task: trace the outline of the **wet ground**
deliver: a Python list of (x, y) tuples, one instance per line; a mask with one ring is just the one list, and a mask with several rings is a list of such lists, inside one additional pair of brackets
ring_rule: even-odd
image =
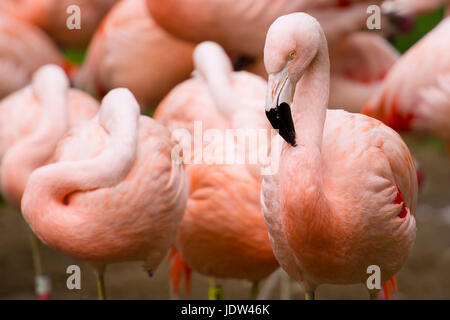
[[(406, 141), (428, 175), (426, 183), (421, 193), (417, 216), (418, 224), (418, 232), (415, 246), (406, 264), (398, 275), (399, 292), (394, 295), (400, 299), (450, 299), (450, 161), (440, 143), (424, 139), (410, 138)], [(31, 256), (28, 244), (27, 228), (20, 215), (2, 203), (0, 209), (0, 299), (33, 299), (33, 276)], [(159, 268), (153, 278), (149, 278), (138, 263), (126, 263), (109, 266), (106, 275), (106, 283), (108, 298), (115, 299), (169, 299), (168, 266), (167, 260)], [(96, 299), (96, 284), (94, 274), (88, 265), (64, 256), (48, 248), (43, 248), (43, 255), (46, 272), (52, 276), (53, 290), (53, 299)], [(368, 295), (363, 285), (349, 286), (324, 285), (317, 290), (317, 299), (367, 299)], [(224, 288), (224, 298), (229, 299), (248, 299), (250, 292), (250, 284), (243, 281), (226, 280), (221, 282)], [(82, 274), (81, 290), (68, 290), (66, 286), (66, 268), (73, 264), (80, 265)], [(207, 299), (208, 278), (194, 274), (192, 281), (192, 299)], [(293, 298), (298, 299), (302, 298), (302, 292), (298, 285), (292, 283)], [(272, 298), (279, 299), (279, 288), (275, 288)]]

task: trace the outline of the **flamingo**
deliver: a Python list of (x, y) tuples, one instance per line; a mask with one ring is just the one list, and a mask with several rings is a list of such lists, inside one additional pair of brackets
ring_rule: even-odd
[(107, 264), (123, 261), (143, 261), (145, 270), (152, 275), (172, 244), (185, 209), (188, 191), (187, 179), (183, 164), (172, 160), (171, 152), (175, 147), (166, 128), (147, 116), (140, 116), (139, 104), (129, 90), (118, 88), (107, 94), (96, 117), (72, 129), (60, 143), (53, 159), (53, 163), (35, 170), (29, 178), (22, 200), (22, 210), (25, 220), (40, 239), (49, 246), (73, 258), (87, 261), (95, 269), (97, 276), (99, 299), (105, 299), (103, 274)]
[[(190, 182), (190, 190), (186, 212), (176, 239), (175, 246), (178, 251), (171, 272), (176, 294), (178, 284), (184, 264), (188, 277), (191, 269), (197, 272), (210, 277), (210, 292), (215, 292), (216, 286), (215, 278), (246, 279), (255, 283), (274, 271), (279, 266), (273, 254), (261, 212), (260, 196), (261, 184), (260, 174), (256, 165), (222, 164), (216, 160), (225, 154), (222, 144), (215, 142), (205, 143), (205, 151), (198, 147), (193, 153), (203, 153), (204, 158), (209, 151), (218, 157), (207, 164), (205, 159), (201, 163), (192, 162), (186, 167)], [(244, 72), (233, 72), (232, 65), (225, 52), (218, 44), (206, 42), (198, 45), (194, 52), (195, 78), (186, 81), (173, 89), (157, 109), (155, 118), (170, 128), (174, 133), (176, 129), (185, 128), (195, 137), (195, 133), (192, 121), (202, 121), (204, 133), (209, 129), (218, 130), (223, 133), (228, 129), (244, 129), (253, 130), (269, 128), (268, 120), (258, 111), (260, 105), (264, 103), (264, 97), (266, 82), (257, 76)], [(257, 291), (253, 290), (253, 298)]]
[(173, 86), (189, 77), (192, 70), (192, 54), (194, 46), (170, 36), (154, 22), (145, 7), (145, 0), (125, 0), (117, 3), (106, 17), (95, 34), (87, 54), (86, 60), (82, 68), (75, 77), (76, 86), (101, 96), (110, 90), (117, 87), (127, 87), (132, 91), (143, 109), (155, 106), (170, 90)]
[[(23, 0), (19, 1), (13, 0), (2, 0), (0, 3), (0, 11), (24, 21), (31, 23), (43, 29), (59, 44), (63, 46), (84, 48), (89, 42), (92, 35), (103, 17), (114, 4), (116, 0)], [(77, 6), (80, 10), (80, 29), (69, 29), (67, 26), (67, 21), (74, 12), (70, 10), (71, 6)]]
[(63, 66), (65, 63), (57, 48), (47, 35), (36, 27), (0, 13), (0, 100), (9, 94), (26, 86), (29, 82), (33, 73), (39, 68), (46, 64), (57, 64)]
[[(396, 287), (395, 275), (405, 262), (413, 244), (416, 232), (415, 212), (417, 203), (417, 180), (413, 159), (406, 145), (397, 133), (379, 121), (363, 115), (348, 113), (342, 110), (327, 110), (329, 90), (330, 66), (325, 36), (318, 21), (305, 13), (295, 13), (278, 18), (269, 29), (264, 50), (264, 59), (269, 78), (267, 91), (266, 114), (283, 139), (278, 174), (264, 176), (262, 186), (263, 211), (276, 257), (285, 271), (306, 289), (305, 299), (314, 299), (315, 288), (323, 283), (344, 284), (366, 283), (368, 277), (367, 270), (370, 265), (378, 266), (386, 295), (390, 297), (392, 286)], [(372, 289), (370, 297), (376, 297), (376, 289)]]
[[(427, 132), (443, 139), (450, 145), (450, 60), (447, 53), (450, 48), (450, 40), (448, 36), (450, 29), (450, 17), (447, 17), (437, 26), (405, 53), (388, 73), (381, 88), (371, 98), (362, 109), (363, 113), (381, 120), (386, 124), (397, 130), (410, 130)], [(415, 69), (414, 66), (421, 66)]]
[[(86, 94), (74, 89), (68, 90), (68, 80), (62, 69), (54, 65), (49, 65), (41, 68), (34, 74), (31, 85), (9, 96), (0, 102), (0, 157), (1, 161), (0, 172), (2, 193), (10, 205), (20, 210), (20, 203), (28, 178), (32, 171), (50, 161), (58, 142), (70, 127), (95, 115), (99, 104), (92, 98)], [(39, 299), (48, 299), (50, 295), (50, 289), (47, 277), (44, 275), (37, 240), (32, 233), (30, 238), (36, 277), (36, 290)]]
[(318, 16), (320, 21), (324, 24), (328, 40), (333, 43), (349, 32), (364, 28), (367, 20), (367, 6), (375, 4), (381, 4), (382, 0), (369, 1), (363, 0), (280, 0), (275, 2), (271, 0), (241, 0), (232, 2), (228, 1), (180, 0), (147, 0), (148, 7), (155, 21), (165, 29), (181, 39), (196, 43), (209, 40), (219, 43), (229, 54), (257, 58), (262, 56), (265, 36), (267, 30), (270, 25), (278, 16), (297, 11), (307, 11)]

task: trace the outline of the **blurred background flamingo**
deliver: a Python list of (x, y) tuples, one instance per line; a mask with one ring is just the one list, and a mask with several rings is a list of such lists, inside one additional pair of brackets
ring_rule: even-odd
[(388, 73), (382, 86), (373, 96), (365, 106), (362, 112), (381, 120), (396, 130), (411, 130), (425, 131), (443, 139), (450, 144), (450, 61), (446, 59), (447, 53), (450, 49), (450, 39), (448, 35), (450, 31), (450, 18), (446, 18), (438, 26), (404, 54)]
[(63, 56), (59, 53), (58, 49), (49, 37), (40, 29), (32, 25), (10, 17), (0, 12), (0, 99), (15, 91), (25, 87), (30, 82), (32, 74), (41, 66), (52, 63), (63, 66), (65, 63)]
[(76, 86), (95, 94), (100, 97), (111, 89), (124, 86), (131, 90), (140, 104), (142, 109), (154, 108), (161, 99), (169, 92), (172, 87), (189, 77), (193, 67), (191, 58), (194, 46), (175, 38), (167, 33), (154, 22), (146, 9), (145, 0), (125, 0), (117, 3), (104, 20), (94, 36), (83, 66), (75, 80)]
[(276, 257), (285, 271), (306, 289), (306, 299), (313, 299), (316, 287), (324, 283), (346, 284), (357, 283), (366, 283), (368, 265), (379, 265), (386, 295), (390, 299), (392, 287), (396, 287), (395, 275), (403, 265), (411, 249), (416, 233), (414, 217), (417, 203), (417, 181), (413, 159), (406, 145), (397, 133), (372, 118), (339, 111), (327, 111), (329, 88), (329, 62), (326, 39), (318, 21), (305, 13), (296, 13), (278, 18), (269, 29), (265, 47), (265, 63), (269, 76), (266, 113), (273, 126), (280, 129), (280, 135), (284, 140), (280, 157), (280, 169), (276, 175), (264, 177), (262, 195), (265, 220), (269, 230)]
[(22, 211), (27, 222), (39, 238), (47, 245), (67, 255), (89, 262), (97, 274), (99, 299), (105, 298), (103, 275), (106, 265), (114, 262), (139, 260), (144, 262), (144, 268), (151, 276), (166, 254), (173, 242), (185, 209), (188, 190), (187, 180), (183, 165), (172, 161), (171, 153), (174, 146), (168, 130), (150, 118), (139, 115), (140, 110), (137, 102), (128, 89), (115, 89), (104, 98), (100, 111), (94, 119), (74, 128), (60, 144), (54, 158), (54, 163), (34, 171), (27, 184), (22, 201)]
[[(103, 17), (114, 4), (116, 0), (23, 0), (19, 1), (13, 0), (2, 0), (0, 3), (0, 11), (14, 17), (37, 26), (46, 31), (60, 46), (67, 47), (84, 48), (89, 42), (92, 35), (98, 26)], [(71, 29), (67, 28), (67, 21), (71, 12), (68, 12), (68, 8), (74, 5), (80, 8), (81, 21), (80, 22), (80, 29)]]
[(366, 10), (369, 4), (381, 4), (381, 1), (351, 0), (347, 1), (335, 0), (322, 0), (318, 1), (304, 0), (284, 0), (275, 2), (267, 0), (263, 1), (248, 0), (232, 2), (226, 1), (176, 0), (161, 1), (155, 0), (147, 0), (148, 7), (155, 21), (171, 33), (182, 39), (196, 43), (207, 40), (219, 43), (230, 55), (253, 58), (262, 57), (265, 35), (269, 26), (278, 16), (297, 11), (305, 11), (320, 15), (319, 20), (330, 27), (326, 29), (328, 41), (334, 42), (349, 32), (364, 28), (367, 16)]
[[(33, 170), (49, 162), (56, 148), (58, 142), (70, 127), (94, 116), (98, 108), (97, 102), (86, 94), (77, 90), (69, 90), (67, 77), (59, 67), (52, 65), (42, 67), (35, 74), (31, 85), (9, 96), (0, 102), (0, 165), (0, 173), (2, 194), (15, 209), (20, 210), (20, 202), (29, 176)], [(47, 279), (44, 274), (36, 238), (31, 233), (30, 237), (36, 278), (36, 292), (39, 299), (48, 299), (50, 295), (50, 290)]]

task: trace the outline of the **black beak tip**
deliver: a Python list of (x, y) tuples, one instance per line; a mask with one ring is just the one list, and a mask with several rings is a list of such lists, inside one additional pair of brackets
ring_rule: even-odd
[(266, 115), (273, 128), (278, 131), (278, 132), (285, 141), (292, 146), (295, 147), (297, 146), (295, 137), (296, 135), (291, 112), (291, 108), (288, 104), (283, 102), (278, 106), (276, 108), (272, 108), (268, 111), (266, 111)]

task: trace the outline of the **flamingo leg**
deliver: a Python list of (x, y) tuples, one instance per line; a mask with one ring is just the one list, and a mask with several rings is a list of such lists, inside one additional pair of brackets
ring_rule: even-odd
[(286, 272), (282, 271), (281, 271), (280, 290), (280, 300), (291, 300), (291, 280)]
[(217, 285), (215, 277), (210, 277), (209, 279), (209, 283), (208, 300), (223, 300), (223, 291), (222, 287)]
[(252, 300), (256, 300), (258, 296), (259, 290), (259, 281), (256, 281), (252, 282), (250, 298)]
[(32, 257), (35, 275), (35, 290), (39, 300), (48, 300), (50, 297), (50, 281), (48, 277), (44, 275), (41, 256), (39, 246), (39, 240), (31, 229), (29, 233), (30, 237), (30, 244), (32, 253)]
[(258, 295), (257, 300), (266, 300), (270, 299), (274, 290), (274, 289), (280, 281), (281, 275), (282, 270), (279, 268), (271, 274), (267, 279), (261, 289)]
[(97, 280), (97, 284), (98, 300), (105, 300), (106, 298), (106, 294), (104, 282), (104, 277), (103, 272), (98, 272), (96, 275)]
[(313, 291), (309, 291), (305, 292), (305, 300), (315, 300), (315, 292)]

